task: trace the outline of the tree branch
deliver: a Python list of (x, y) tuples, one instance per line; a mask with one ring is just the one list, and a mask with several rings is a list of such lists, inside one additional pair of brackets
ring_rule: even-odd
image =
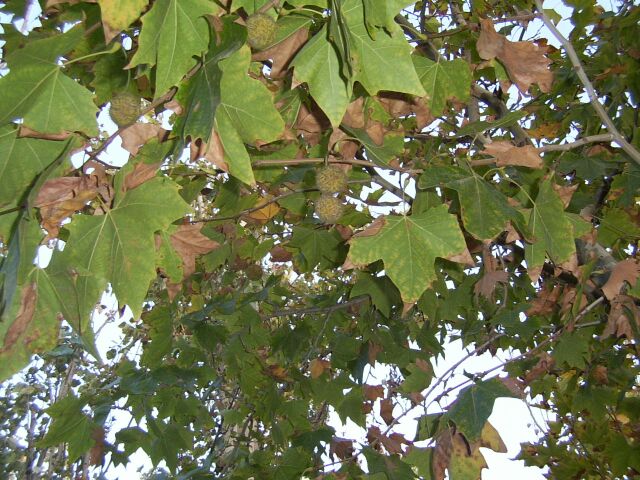
[(596, 92), (585, 71), (572, 44), (562, 34), (556, 27), (544, 11), (541, 0), (535, 0), (542, 21), (555, 37), (563, 46), (575, 70), (577, 75), (585, 89), (592, 105), (608, 131), (614, 136), (615, 140), (630, 157), (634, 161), (640, 165), (640, 152), (628, 142), (618, 130), (600, 102)]

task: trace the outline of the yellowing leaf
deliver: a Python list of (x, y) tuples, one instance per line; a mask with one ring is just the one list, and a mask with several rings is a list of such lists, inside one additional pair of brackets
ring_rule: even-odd
[(256, 208), (266, 203), (263, 207), (253, 211), (247, 214), (248, 217), (263, 223), (265, 223), (276, 215), (277, 215), (280, 210), (280, 208), (277, 202), (273, 202), (267, 203), (269, 200), (268, 198), (264, 198), (257, 201)]
[(148, 3), (148, 0), (99, 0), (99, 4), (101, 9), (103, 26), (107, 43), (123, 30), (133, 23), (140, 15)]
[(386, 273), (398, 288), (404, 302), (415, 302), (436, 278), (434, 264), (436, 257), (448, 258), (466, 251), (466, 245), (455, 216), (448, 214), (446, 206), (438, 206), (418, 215), (406, 216), (385, 216), (382, 227), (376, 234), (367, 236), (357, 235), (352, 238), (348, 258), (354, 265), (365, 265), (380, 259), (383, 260)]

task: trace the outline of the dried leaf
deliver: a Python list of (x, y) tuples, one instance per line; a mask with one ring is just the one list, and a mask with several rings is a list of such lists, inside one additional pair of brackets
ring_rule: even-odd
[(275, 45), (265, 50), (253, 54), (252, 61), (261, 61), (271, 59), (273, 60), (270, 75), (274, 79), (283, 77), (286, 73), (291, 61), (307, 41), (308, 37), (309, 29), (305, 27), (299, 29), (282, 41)]
[(135, 164), (132, 172), (126, 175), (123, 184), (123, 191), (127, 191), (132, 190), (155, 177), (161, 162), (151, 164), (140, 162)]
[(364, 385), (363, 388), (364, 397), (368, 400), (373, 402), (379, 398), (384, 398), (384, 387), (381, 385)]
[(354, 452), (353, 442), (352, 440), (339, 437), (334, 437), (331, 442), (330, 450), (330, 454), (344, 460), (352, 457)]
[(636, 337), (635, 333), (640, 327), (640, 310), (632, 297), (620, 294), (611, 301), (611, 307), (606, 327), (603, 332), (603, 337), (614, 335), (619, 338), (623, 336), (631, 340)]
[(140, 148), (153, 138), (157, 138), (159, 141), (163, 139), (167, 131), (158, 125), (146, 123), (136, 123), (119, 132), (122, 140), (122, 147), (134, 156), (139, 152)]
[(410, 443), (399, 433), (394, 433), (389, 436), (384, 435), (377, 426), (370, 426), (367, 433), (367, 438), (370, 443), (375, 442), (382, 445), (390, 454), (398, 454), (402, 453), (402, 445)]
[(521, 92), (525, 93), (533, 83), (537, 83), (542, 91), (546, 93), (551, 90), (553, 75), (549, 68), (550, 60), (544, 55), (545, 49), (538, 47), (534, 42), (512, 42), (502, 35), (497, 33), (490, 19), (481, 19), (481, 32), (477, 44), (477, 49), (481, 58), (488, 60), (496, 58), (504, 65), (510, 77), (516, 84)]
[(183, 274), (185, 279), (195, 272), (195, 260), (196, 256), (207, 253), (219, 247), (219, 243), (210, 239), (201, 233), (202, 224), (189, 224), (185, 225), (181, 225), (175, 233), (170, 236), (170, 243), (182, 259), (183, 265)]
[[(37, 295), (37, 289), (35, 284), (29, 284), (23, 289), (20, 306), (15, 319), (6, 331), (3, 344), (0, 353), (3, 353), (12, 348), (28, 329), (33, 319), (36, 307)], [(25, 343), (30, 342), (26, 338)]]
[(261, 224), (268, 222), (272, 218), (279, 213), (280, 209), (279, 205), (275, 202), (270, 202), (271, 198), (269, 197), (265, 197), (258, 199), (255, 207), (266, 205), (245, 215)]
[(495, 141), (485, 146), (482, 153), (493, 156), (496, 160), (496, 166), (505, 166), (509, 165), (527, 167), (537, 169), (543, 167), (543, 161), (538, 151), (535, 147), (528, 145), (521, 147), (517, 147), (506, 141)]
[(545, 374), (550, 372), (555, 364), (555, 360), (551, 355), (546, 352), (542, 352), (538, 357), (538, 361), (536, 365), (527, 373), (524, 379), (525, 383), (528, 384)]
[(562, 293), (562, 287), (558, 285), (554, 285), (552, 289), (546, 288), (538, 292), (536, 299), (532, 302), (532, 306), (527, 310), (526, 314), (529, 316), (544, 316), (552, 314), (557, 309), (560, 296)]
[(325, 371), (330, 370), (331, 366), (331, 362), (320, 358), (317, 358), (310, 361), (310, 369), (311, 379), (315, 379), (321, 376)]
[(270, 251), (271, 261), (276, 262), (286, 262), (290, 261), (293, 257), (292, 253), (284, 248), (282, 245), (275, 245)]
[(383, 346), (379, 344), (369, 341), (368, 344), (368, 360), (371, 365), (374, 365), (378, 356), (378, 354), (382, 352), (383, 350)]
[(393, 410), (394, 406), (391, 398), (386, 398), (381, 401), (380, 406), (380, 415), (383, 420), (387, 425), (391, 425), (394, 421)]
[(224, 148), (221, 140), (217, 132), (213, 129), (208, 143), (202, 145), (202, 151), (204, 151), (204, 159), (215, 167), (225, 172), (229, 172), (229, 168), (224, 158)]
[(295, 125), (295, 127), (300, 135), (301, 133), (310, 145), (317, 145), (320, 141), (324, 132), (330, 127), (330, 122), (321, 110), (314, 103), (311, 110), (303, 103), (300, 108)]
[(629, 283), (631, 286), (635, 285), (637, 280), (640, 275), (640, 262), (634, 259), (629, 258), (618, 263), (614, 267), (609, 278), (602, 289), (607, 299), (612, 300), (619, 294), (621, 289), (625, 282)]
[(105, 430), (101, 427), (96, 427), (92, 432), (91, 437), (94, 443), (90, 450), (89, 455), (89, 463), (93, 466), (102, 465), (104, 461), (105, 451)]

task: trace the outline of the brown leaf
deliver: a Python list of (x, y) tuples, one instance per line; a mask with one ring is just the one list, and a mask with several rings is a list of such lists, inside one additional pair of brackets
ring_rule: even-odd
[(352, 457), (354, 452), (353, 442), (352, 440), (339, 437), (334, 437), (331, 442), (330, 450), (330, 454), (336, 456), (341, 459), (344, 460)]
[(365, 127), (365, 119), (363, 105), (364, 107), (364, 97), (360, 97), (349, 104), (343, 118), (341, 123), (348, 127), (352, 128), (361, 129)]
[(436, 440), (435, 448), (432, 459), (432, 471), (434, 480), (445, 480), (445, 472), (449, 465), (453, 449), (453, 437), (456, 433), (451, 429), (447, 429), (439, 434)]
[(526, 386), (521, 380), (517, 378), (507, 377), (497, 377), (499, 381), (513, 393), (515, 397), (522, 399), (526, 399), (526, 394), (525, 390)]
[(293, 257), (292, 253), (284, 248), (282, 245), (275, 245), (270, 251), (271, 261), (276, 262), (286, 262), (290, 261)]
[(32, 138), (49, 140), (58, 141), (67, 139), (72, 133), (67, 132), (50, 134), (38, 132), (24, 125), (20, 125), (18, 133), (18, 138)]
[(158, 125), (147, 123), (136, 123), (123, 130), (120, 134), (122, 141), (122, 147), (134, 156), (139, 152), (140, 148), (153, 138), (157, 138), (159, 141), (163, 139), (167, 131)]
[(48, 231), (48, 238), (55, 238), (58, 234), (61, 222), (78, 210), (82, 209), (86, 204), (97, 196), (101, 189), (103, 180), (100, 174), (93, 174), (76, 177), (63, 177), (47, 180), (39, 191), (33, 206), (40, 208), (40, 213), (42, 220), (42, 226)]
[(640, 274), (640, 262), (630, 258), (617, 263), (612, 270), (609, 278), (602, 289), (607, 299), (612, 300), (619, 294), (621, 289), (625, 282), (631, 284), (629, 285), (634, 286)]
[(538, 357), (538, 361), (536, 365), (525, 375), (524, 380), (526, 384), (529, 384), (533, 381), (547, 373), (551, 372), (555, 364), (555, 360), (551, 355), (546, 352), (542, 352)]
[(546, 49), (539, 47), (532, 42), (512, 42), (502, 35), (497, 33), (490, 19), (480, 19), (481, 32), (476, 46), (480, 57), (486, 60), (497, 58), (505, 67), (510, 77), (516, 84), (521, 92), (525, 93), (533, 83), (537, 83), (542, 91), (546, 93), (550, 91), (553, 81), (553, 75), (549, 68), (550, 61), (544, 54)]
[(558, 308), (560, 295), (561, 295), (563, 290), (561, 286), (555, 284), (552, 289), (545, 288), (539, 292), (536, 298), (532, 303), (532, 306), (527, 310), (526, 314), (529, 316), (546, 316), (552, 314)]
[(417, 128), (420, 130), (434, 121), (435, 119), (431, 114), (425, 98), (414, 97), (404, 94), (393, 92), (384, 92), (379, 95), (378, 99), (383, 108), (394, 118), (401, 118), (413, 114), (415, 115)]
[(369, 341), (368, 344), (368, 360), (371, 365), (374, 365), (376, 361), (378, 354), (382, 352), (383, 350), (383, 346), (379, 344)]
[(310, 361), (310, 374), (312, 379), (315, 379), (321, 376), (326, 370), (330, 370), (331, 366), (331, 362), (320, 358), (317, 358)]
[(477, 295), (481, 295), (488, 299), (492, 299), (495, 290), (498, 283), (507, 283), (509, 278), (508, 273), (503, 271), (493, 271), (491, 272), (485, 272), (479, 281), (474, 285), (474, 293)]
[(381, 385), (366, 385), (366, 383), (363, 387), (363, 393), (365, 398), (370, 401), (374, 402), (376, 399), (384, 397), (384, 387)]
[[(37, 297), (37, 290), (35, 284), (28, 284), (23, 288), (20, 306), (18, 311), (16, 317), (6, 331), (2, 348), (0, 354), (12, 349), (18, 341), (25, 333), (28, 329), (33, 319), (36, 307)], [(27, 339), (24, 343), (28, 343)]]
[(203, 158), (215, 167), (225, 172), (229, 172), (229, 168), (224, 157), (224, 148), (221, 139), (216, 131), (212, 131), (210, 138), (208, 143), (201, 146), (201, 150), (204, 154)]
[(331, 126), (329, 121), (322, 111), (314, 103), (310, 110), (304, 103), (300, 107), (295, 126), (299, 134), (302, 134), (309, 144), (313, 146), (318, 144), (320, 141), (324, 132)]
[(170, 236), (170, 243), (182, 259), (183, 265), (183, 278), (187, 278), (195, 272), (195, 260), (196, 256), (207, 253), (219, 247), (219, 243), (210, 239), (201, 233), (202, 224), (189, 224), (185, 225), (180, 225), (175, 233)]
[(155, 177), (159, 167), (161, 166), (161, 162), (151, 164), (140, 162), (134, 165), (133, 171), (126, 175), (123, 184), (123, 191), (127, 191), (132, 190)]
[(306, 42), (308, 39), (309, 28), (304, 27), (297, 30), (292, 34), (277, 44), (265, 50), (252, 54), (252, 61), (261, 61), (273, 59), (270, 75), (270, 77), (276, 79), (284, 76), (289, 66), (291, 61)]
[(387, 426), (392, 424), (394, 420), (393, 411), (394, 406), (391, 398), (386, 398), (381, 401), (380, 406), (380, 415), (382, 419), (383, 419)]
[(493, 156), (496, 160), (496, 166), (507, 166), (507, 165), (527, 167), (537, 169), (543, 167), (543, 161), (539, 154), (538, 150), (534, 147), (529, 145), (521, 147), (517, 147), (509, 142), (505, 141), (495, 141), (485, 146), (482, 153)]
[(408, 444), (407, 440), (400, 433), (394, 433), (389, 436), (384, 435), (377, 426), (370, 426), (367, 433), (367, 438), (370, 443), (375, 442), (384, 446), (388, 453), (393, 454), (398, 454), (402, 453), (402, 444)]
[(640, 329), (640, 310), (632, 297), (620, 294), (611, 301), (611, 307), (606, 327), (603, 332), (603, 337), (614, 335), (619, 338), (624, 336), (629, 339), (635, 338), (634, 330)]
[(105, 439), (105, 430), (101, 427), (97, 427), (91, 432), (91, 437), (94, 443), (90, 450), (89, 455), (89, 463), (93, 466), (102, 465), (104, 461)]
[(384, 226), (386, 222), (385, 218), (383, 216), (379, 216), (363, 230), (355, 234), (352, 238), (359, 237), (364, 237), (373, 236), (377, 235)]
[(575, 191), (577, 190), (578, 184), (567, 186), (553, 184), (552, 187), (554, 191), (558, 194), (563, 203), (565, 208), (567, 208)]
[(285, 368), (281, 366), (276, 364), (277, 365), (268, 365), (264, 373), (278, 381), (289, 381), (290, 379)]

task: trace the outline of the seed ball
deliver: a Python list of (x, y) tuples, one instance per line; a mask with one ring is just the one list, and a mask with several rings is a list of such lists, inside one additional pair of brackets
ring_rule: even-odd
[(342, 201), (338, 198), (328, 194), (323, 194), (315, 201), (315, 213), (322, 222), (326, 224), (334, 224), (342, 217), (345, 206)]
[(334, 165), (330, 165), (319, 170), (316, 175), (316, 184), (318, 189), (323, 193), (341, 193), (347, 190), (348, 186), (348, 178), (346, 173), (340, 168)]
[(130, 92), (126, 91), (118, 93), (112, 98), (109, 113), (110, 117), (118, 127), (126, 126), (136, 122), (142, 113), (141, 98)]
[(267, 14), (261, 13), (257, 13), (248, 17), (246, 21), (246, 26), (248, 33), (248, 42), (251, 47), (258, 50), (264, 49), (272, 44), (275, 40), (277, 29), (277, 24), (275, 20)]

